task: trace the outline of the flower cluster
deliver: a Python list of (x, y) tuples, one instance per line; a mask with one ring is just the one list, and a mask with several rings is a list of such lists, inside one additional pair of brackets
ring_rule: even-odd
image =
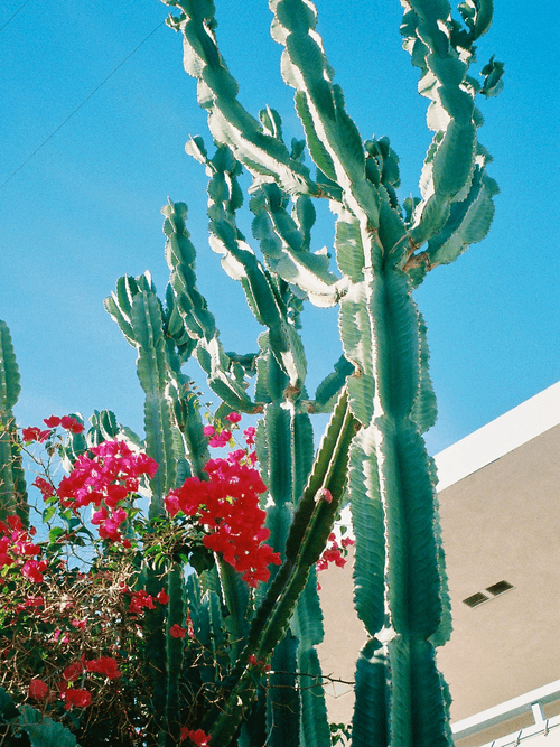
[(32, 526), (28, 532), (23, 530), (21, 519), (18, 515), (14, 514), (7, 517), (6, 522), (0, 522), (0, 568), (6, 566), (16, 568), (23, 577), (35, 582), (43, 581), (43, 573), (47, 567), (47, 563), (43, 560), (37, 560), (32, 558), (40, 554), (40, 547), (33, 543), (30, 535), (36, 532)]
[(318, 571), (327, 569), (329, 563), (334, 563), (338, 567), (343, 568), (346, 563), (345, 557), (348, 546), (354, 544), (354, 540), (350, 538), (343, 538), (339, 547), (335, 533), (331, 533), (328, 538), (329, 544), (322, 554), (318, 561), (316, 566)]
[(22, 436), (25, 442), (37, 441), (42, 443), (53, 434), (55, 429), (60, 425), (64, 429), (76, 434), (83, 432), (84, 428), (83, 424), (78, 421), (74, 418), (67, 416), (61, 418), (54, 416), (43, 420), (47, 426), (48, 430), (42, 430), (37, 427), (31, 427), (22, 429)]
[[(266, 515), (259, 505), (259, 495), (267, 491), (257, 469), (253, 466), (252, 455), (248, 456), (245, 450), (238, 449), (228, 454), (226, 459), (210, 459), (204, 467), (209, 479), (205, 482), (194, 476), (187, 479), (183, 486), (171, 491), (165, 499), (167, 511), (173, 517), (181, 512), (196, 519), (208, 531), (203, 540), (205, 547), (222, 555), (224, 560), (241, 573), (244, 580), (252, 587), (256, 587), (260, 581), (267, 581), (270, 577), (269, 564), (280, 564), (280, 556), (268, 544), (262, 544), (271, 534), (263, 525)], [(234, 423), (240, 422), (241, 416), (235, 412), (225, 417)], [(255, 429), (248, 429), (248, 436), (252, 442)], [(207, 425), (206, 430), (214, 427)]]
[[(113, 657), (103, 656), (97, 659), (87, 660), (82, 656), (80, 660), (75, 661), (66, 667), (63, 672), (63, 679), (58, 681), (56, 687), (59, 699), (64, 702), (64, 709), (69, 710), (74, 707), (84, 708), (90, 706), (92, 701), (92, 696), (90, 691), (83, 688), (69, 687), (67, 683), (74, 683), (80, 676), (84, 681), (86, 672), (101, 674), (111, 680), (121, 677), (117, 662)], [(57, 699), (57, 694), (50, 691), (47, 684), (42, 679), (34, 678), (29, 684), (28, 694), (31, 699), (51, 701)]]
[(156, 609), (154, 602), (156, 600), (159, 604), (164, 605), (168, 603), (169, 597), (162, 588), (156, 596), (150, 596), (144, 588), (136, 591), (132, 590), (126, 585), (121, 585), (121, 594), (130, 595), (130, 600), (128, 613), (133, 616), (141, 615), (144, 608), (151, 609)]
[(91, 449), (92, 457), (85, 454), (78, 457), (71, 473), (62, 479), (57, 489), (41, 477), (36, 479), (35, 484), (41, 491), (45, 499), (54, 495), (58, 497), (61, 506), (73, 509), (93, 504), (98, 510), (93, 513), (92, 523), (98, 525), (100, 537), (113, 542), (122, 542), (120, 527), (127, 517), (127, 513), (123, 507), (123, 502), (130, 494), (138, 491), (141, 475), (153, 476), (159, 465), (144, 453), (134, 454), (124, 441), (114, 440), (105, 442)]

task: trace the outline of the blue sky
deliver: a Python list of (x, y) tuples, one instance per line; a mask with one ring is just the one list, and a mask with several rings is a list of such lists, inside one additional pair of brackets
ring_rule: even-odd
[[(183, 72), (181, 37), (161, 23), (168, 9), (156, 0), (78, 4), (63, 0), (3, 0), (0, 19), (0, 93), (4, 114), (0, 124), (0, 231), (1, 272), (0, 317), (9, 323), (20, 367), (23, 390), (15, 413), (23, 425), (35, 425), (51, 414), (111, 408), (123, 424), (142, 430), (142, 397), (135, 371), (135, 355), (101, 305), (119, 276), (150, 270), (162, 297), (168, 280), (160, 210), (169, 198), (189, 204), (189, 228), (199, 253), (199, 282), (219, 325), (226, 350), (253, 351), (259, 330), (236, 284), (222, 274), (219, 259), (207, 246), (204, 169), (183, 152), (189, 134), (207, 135), (204, 117), (196, 105), (194, 81)], [(557, 224), (560, 162), (558, 153), (559, 71), (552, 61), (558, 30), (545, 3), (496, 0), (494, 25), (478, 45), (480, 68), (493, 53), (506, 66), (505, 89), (497, 98), (478, 102), (486, 119), (479, 138), (495, 157), (489, 171), (502, 188), (490, 237), (473, 247), (452, 266), (437, 268), (415, 295), (428, 322), (433, 378), (439, 402), (440, 419), (427, 438), (430, 452), (437, 452), (560, 379)], [(401, 160), (402, 197), (418, 193), (418, 177), (431, 135), (425, 124), (427, 101), (417, 94), (418, 73), (401, 47), (399, 28), (401, 8), (397, 0), (317, 0), (320, 32), (337, 80), (346, 92), (347, 108), (365, 137), (388, 135)], [(255, 116), (266, 103), (282, 113), (286, 139), (301, 135), (292, 104), (293, 91), (283, 85), (278, 70), (281, 49), (269, 37), (270, 13), (265, 0), (217, 0), (218, 38), (228, 65), (241, 85), (240, 100)], [(309, 385), (312, 390), (339, 355), (334, 311), (310, 310), (304, 316), (304, 339), (310, 363)], [(10, 176), (153, 30), (152, 34), (17, 174)], [(332, 218), (322, 209), (314, 249), (332, 244)]]

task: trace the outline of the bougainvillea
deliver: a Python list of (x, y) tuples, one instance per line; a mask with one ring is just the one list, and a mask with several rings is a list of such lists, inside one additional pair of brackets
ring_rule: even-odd
[[(35, 541), (36, 528), (25, 527), (16, 513), (0, 524), (0, 587), (12, 593), (0, 596), (0, 660), (10, 664), (12, 693), (15, 687), (46, 714), (78, 713), (84, 709), (97, 712), (111, 702), (125, 731), (137, 730), (142, 719), (134, 702), (126, 701), (126, 693), (149, 685), (138, 681), (138, 653), (144, 616), (162, 610), (165, 618), (170, 597), (163, 588), (151, 595), (141, 583), (133, 566), (134, 552), (150, 552), (151, 533), (142, 534), (143, 521), (134, 504), (141, 482), (155, 474), (158, 464), (120, 439), (105, 440), (74, 459), (70, 472), (56, 483), (50, 463), (58, 426), (73, 434), (82, 433), (83, 425), (73, 418), (46, 418), (47, 432), (37, 428), (22, 429), (22, 444), (42, 444), (50, 458), (34, 482), (47, 506), (43, 515), (67, 526), (51, 525), (48, 540)], [(260, 508), (260, 499), (266, 492), (252, 451), (255, 429), (250, 427), (243, 432), (246, 448), (235, 448), (226, 456), (208, 460), (204, 468), (205, 479), (191, 477), (166, 496), (170, 537), (195, 529), (201, 548), (210, 555), (215, 553), (239, 572), (248, 585), (255, 587), (270, 577), (270, 564), (280, 564), (280, 556), (266, 543), (270, 531), (264, 527), (265, 512)], [(68, 557), (60, 548), (70, 547), (95, 527), (112, 560), (101, 569), (68, 569)], [(232, 434), (242, 417), (233, 411), (223, 419), (233, 430), (218, 422), (204, 429), (210, 445), (221, 448), (232, 442)], [(183, 619), (169, 627), (169, 635), (200, 649), (188, 609)], [(211, 739), (203, 730), (184, 727), (180, 739), (197, 745), (208, 745)], [(123, 523), (133, 524), (134, 546), (122, 533)], [(9, 640), (19, 640), (24, 629), (27, 646), (10, 649)], [(249, 663), (267, 672), (271, 666), (253, 658)], [(0, 685), (10, 684), (6, 667)], [(92, 512), (88, 520), (81, 513), (88, 506)], [(62, 440), (58, 438), (58, 453), (62, 455)], [(43, 463), (34, 455), (36, 466)]]
[[(260, 581), (269, 581), (271, 564), (280, 564), (280, 556), (268, 544), (263, 544), (270, 536), (269, 530), (263, 526), (266, 514), (260, 507), (259, 496), (267, 491), (255, 463), (255, 456), (241, 448), (228, 453), (227, 458), (209, 459), (204, 468), (209, 480), (201, 480), (195, 476), (188, 478), (182, 486), (170, 492), (164, 501), (170, 517), (174, 517), (180, 512), (192, 517), (208, 531), (203, 540), (206, 548), (220, 554), (226, 562), (242, 574), (242, 578), (251, 586), (256, 587)], [(207, 426), (205, 432), (211, 445), (222, 446), (222, 439), (215, 436), (213, 426)], [(241, 416), (235, 412), (225, 417), (235, 424), (241, 420)], [(254, 437), (253, 429), (248, 435), (247, 444)], [(229, 441), (231, 432), (222, 430), (221, 435), (226, 433)]]

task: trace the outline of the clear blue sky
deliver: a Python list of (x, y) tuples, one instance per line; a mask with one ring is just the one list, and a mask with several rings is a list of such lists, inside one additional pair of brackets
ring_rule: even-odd
[[(48, 415), (111, 408), (123, 424), (142, 430), (142, 397), (135, 370), (135, 355), (101, 305), (119, 276), (150, 270), (162, 298), (167, 280), (160, 209), (169, 197), (189, 204), (189, 228), (199, 253), (199, 284), (216, 316), (226, 350), (254, 351), (257, 327), (236, 284), (222, 275), (219, 260), (207, 246), (205, 179), (202, 167), (184, 154), (188, 134), (206, 134), (205, 118), (196, 106), (194, 81), (183, 72), (181, 37), (162, 25), (0, 191), (1, 316), (10, 326), (21, 370), (22, 392), (15, 414), (23, 425), (37, 425)], [(497, 98), (479, 102), (486, 120), (479, 137), (496, 159), (489, 169), (501, 188), (491, 235), (450, 266), (432, 272), (416, 296), (427, 319), (432, 356), (432, 374), (439, 401), (439, 422), (427, 436), (433, 454), (560, 379), (558, 274), (559, 116), (559, 68), (554, 54), (559, 28), (549, 3), (495, 0), (495, 24), (478, 45), (481, 67), (493, 53), (506, 65), (505, 89)], [(63, 0), (3, 0), (0, 13), (0, 85), (0, 183), (4, 182), (26, 159), (167, 16), (167, 7), (157, 1), (73, 3)], [(424, 123), (427, 101), (417, 94), (418, 73), (401, 47), (399, 28), (401, 9), (398, 0), (318, 0), (319, 27), (328, 56), (345, 91), (348, 110), (365, 137), (388, 135), (401, 160), (402, 197), (418, 193), (418, 177), (431, 134)], [(241, 85), (240, 101), (255, 115), (266, 103), (282, 112), (286, 138), (301, 135), (292, 105), (293, 91), (282, 84), (278, 70), (281, 49), (269, 37), (270, 13), (265, 0), (217, 0), (218, 38), (228, 65)], [(335, 325), (335, 311), (306, 313), (304, 338), (310, 363), (310, 389), (329, 372), (328, 364), (338, 357), (337, 337), (325, 329)], [(333, 227), (327, 211), (322, 211), (314, 248), (332, 244)]]

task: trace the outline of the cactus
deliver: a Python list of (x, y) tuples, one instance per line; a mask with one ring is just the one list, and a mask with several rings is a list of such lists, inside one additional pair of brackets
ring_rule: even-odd
[(0, 407), (0, 521), (5, 520), (7, 514), (14, 512), (18, 514), (24, 526), (28, 525), (29, 511), (25, 477), (20, 454), (16, 446), (16, 441), (14, 437), (16, 429), (12, 408), (16, 404), (20, 391), (20, 380), (19, 371), (8, 327), (5, 321), (0, 320), (0, 392), (1, 396)]
[[(503, 67), (492, 60), (483, 70), (484, 85), (468, 75), (476, 39), (487, 31), (492, 17), (491, 0), (460, 2), (461, 23), (452, 18), (448, 0), (404, 0), (403, 43), (421, 72), (419, 92), (430, 99), (427, 124), (435, 132), (421, 176), (421, 197), (398, 202), (399, 164), (387, 138), (363, 141), (345, 108), (342, 90), (335, 82), (316, 29), (316, 8), (307, 0), (271, 0), (273, 38), (283, 46), (282, 76), (295, 90), (295, 107), (305, 130), (305, 143), (283, 144), (280, 116), (267, 107), (256, 121), (237, 100), (238, 87), (217, 47), (213, 1), (167, 0), (180, 14), (168, 23), (184, 35), (186, 72), (198, 79), (198, 104), (207, 111), (209, 129), (217, 145), (216, 156), (210, 160), (199, 136), (187, 143), (187, 152), (207, 166), (211, 247), (222, 255), (223, 268), (242, 284), (251, 310), (268, 331), (261, 336), (253, 412), (262, 404), (264, 412), (259, 429), (259, 452), (273, 501), (268, 518), (277, 544), (285, 534), (284, 507), (296, 482), (277, 484), (277, 470), (293, 476), (293, 464), (304, 473), (309, 460), (293, 450), (297, 437), (288, 421), (330, 404), (344, 381), (344, 406), (355, 431), (348, 454), (348, 492), (356, 537), (355, 606), (369, 636), (357, 664), (353, 744), (450, 745), (447, 690), (435, 663), (435, 645), (445, 641), (450, 629), (443, 553), (438, 529), (434, 469), (421, 436), (436, 418), (435, 398), (429, 378), (426, 327), (410, 293), (433, 267), (454, 261), (470, 244), (484, 238), (492, 220), (496, 183), (485, 173), (490, 157), (476, 137), (482, 118), (474, 103), (477, 92), (487, 95), (498, 92)], [(339, 329), (345, 356), (311, 402), (304, 390), (306, 363), (297, 333), (299, 310), (306, 299), (319, 306), (339, 304)], [(335, 248), (339, 274), (332, 272), (327, 254), (310, 252), (310, 230), (314, 220), (313, 198), (326, 197), (337, 216)], [(264, 262), (259, 262), (235, 223), (235, 211), (242, 203), (236, 179), (243, 166), (252, 174), (253, 237), (259, 242)], [(242, 406), (220, 380), (228, 367), (222, 354), (208, 358), (208, 339), (200, 337), (196, 355), (209, 376), (209, 385), (232, 406)], [(304, 597), (291, 625), (302, 649), (299, 662), (309, 655), (302, 650), (311, 640), (301, 626), (306, 617), (320, 627), (320, 613)], [(233, 719), (233, 710), (225, 717), (205, 718), (217, 744), (229, 744), (235, 733), (223, 726), (224, 718)], [(320, 739), (305, 734), (307, 704), (302, 700), (300, 744)], [(301, 159), (305, 144), (318, 171), (315, 180)], [(270, 586), (271, 594), (284, 567)]]

